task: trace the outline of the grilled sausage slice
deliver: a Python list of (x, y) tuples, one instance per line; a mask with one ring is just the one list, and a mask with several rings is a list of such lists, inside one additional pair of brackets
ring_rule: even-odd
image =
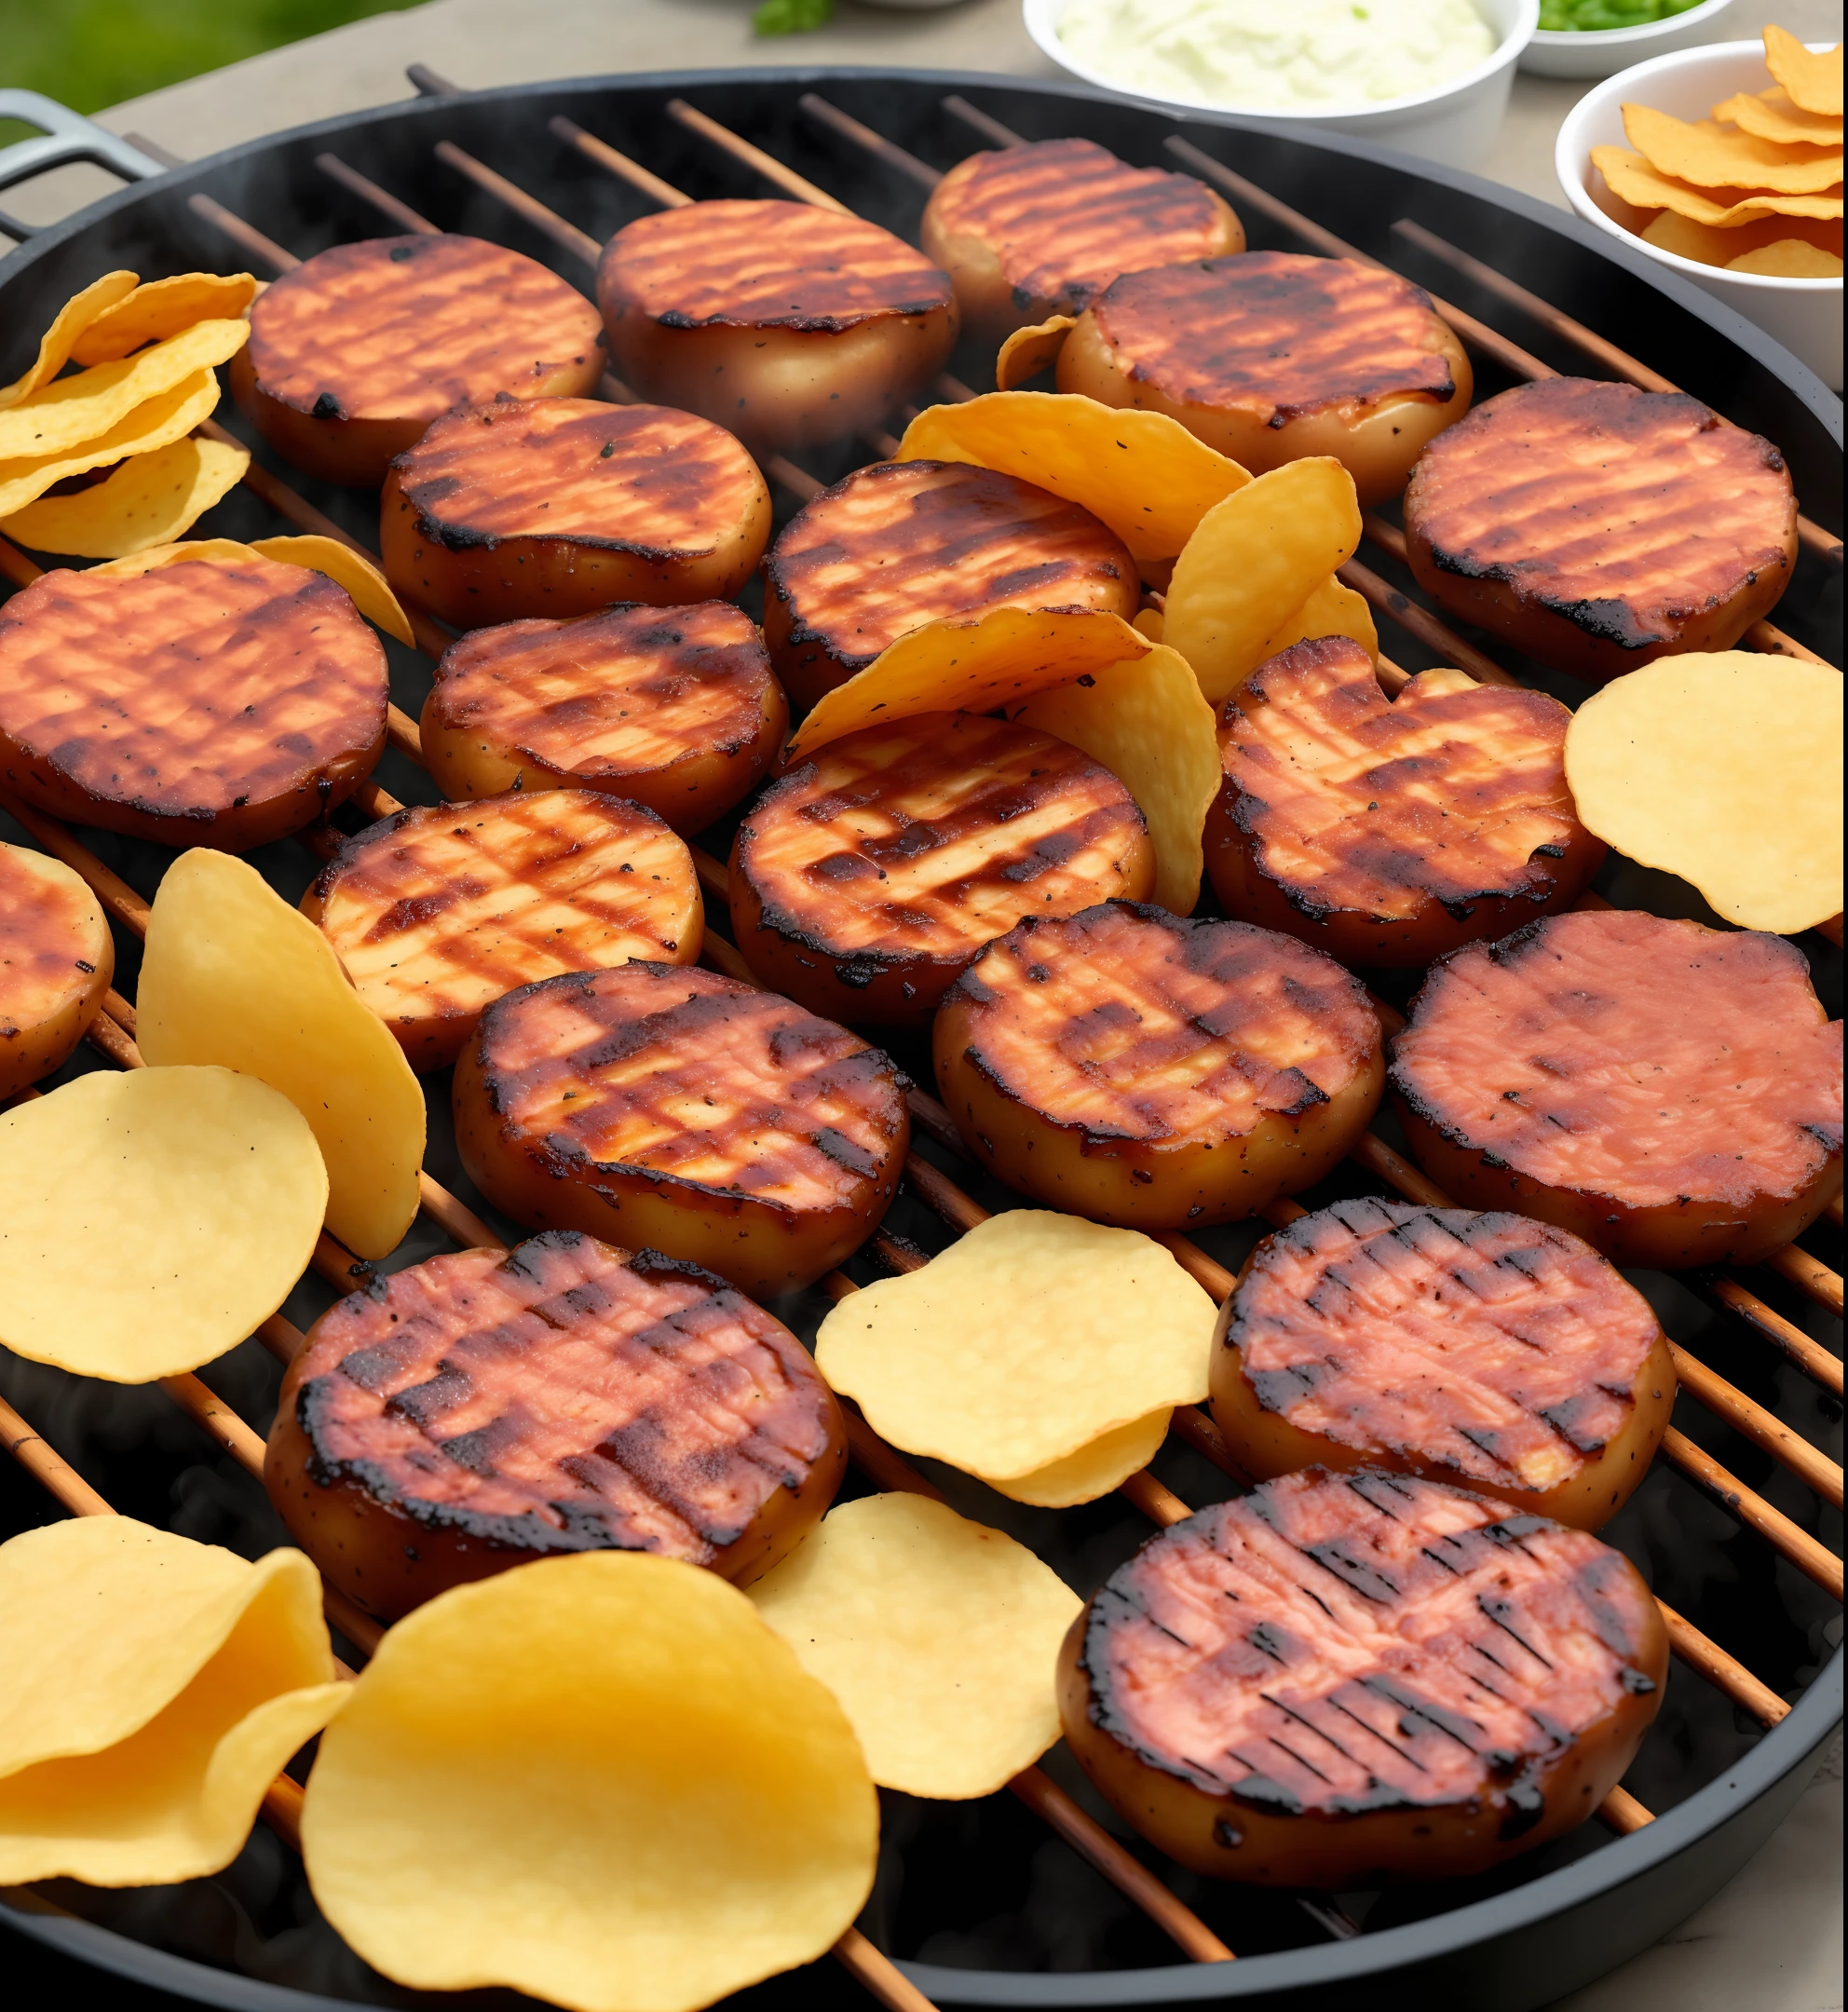
[(556, 790), (529, 796), (518, 792), (468, 805), (405, 809), (347, 839), (308, 890), (301, 907), (331, 941), (364, 1002), (387, 1024), (417, 1070), (452, 1065), (488, 1004), (523, 985), (560, 973), (608, 968), (638, 957), (671, 965), (695, 962), (702, 941), (704, 909), (688, 848), (649, 810), (589, 790)]
[(373, 1614), (390, 1622), (441, 1592), (538, 1557), (599, 1549), (640, 1551), (690, 1561), (747, 1584), (789, 1553), (827, 1509), (845, 1470), (845, 1432), (837, 1404), (795, 1336), (719, 1278), (648, 1251), (631, 1257), (575, 1231), (549, 1231), (506, 1252), (476, 1249), (432, 1258), (350, 1294), (318, 1320), (285, 1377), (265, 1457), (265, 1487), (290, 1531), (330, 1583)]
[(1405, 520), (1409, 564), (1420, 584), (1443, 607), (1502, 636), (1541, 663), (1600, 683), (1670, 653), (1727, 650), (1777, 603), (1792, 575), (1797, 551), (1797, 506), (1789, 472), (1774, 445), (1724, 421), (1687, 394), (1645, 392), (1628, 385), (1562, 377), (1520, 386), (1498, 395), (1423, 451), (1406, 491)]
[(954, 281), (965, 333), (991, 342), (1054, 314), (1077, 314), (1122, 272), (1203, 260), (1244, 251), (1244, 229), (1230, 207), (1194, 177), (1155, 169), (1134, 169), (1094, 141), (1066, 138), (977, 153), (948, 170), (927, 201), (919, 231), (923, 250)]
[(1145, 1838), (1197, 1872), (1265, 1885), (1339, 1889), (1474, 1874), (1548, 1842), (1586, 1818), (1626, 1770), (1658, 1708), (1669, 1647), (1661, 1613), (1632, 1565), (1594, 1537), (1475, 1494), (1394, 1474), (1310, 1471), (1284, 1477), (1163, 1530), (1110, 1577), (1073, 1625), (1061, 1654), (1061, 1714), (1067, 1743), (1098, 1788)]
[(647, 405), (618, 406), (578, 398), (501, 401), (446, 413), (391, 464), (381, 497), (381, 552), (386, 573), (401, 592), (461, 629), (534, 617), (570, 617), (622, 602), (668, 605), (730, 597), (741, 587), (763, 554), (771, 526), (771, 501), (762, 476), (733, 434), (690, 414)]
[(946, 993), (932, 1032), (939, 1091), (975, 1158), (1006, 1184), (1052, 1206), (1120, 1226), (1155, 1231), (1242, 1219), (1283, 1195), (1313, 1185), (1341, 1159), (1372, 1118), (1385, 1083), (1379, 1024), (1361, 986), (1330, 958), (1286, 937), (1237, 921), (1185, 920), (1156, 907), (1112, 902), (1061, 919), (1030, 916), (979, 955)]
[(364, 486), (380, 484), (392, 457), (413, 445), (433, 418), (459, 404), (588, 394), (606, 368), (599, 315), (576, 289), (530, 258), (476, 238), (446, 234), (374, 238), (331, 247), (282, 275), (254, 299), (250, 311), (251, 338), (228, 367), (233, 397), (266, 440), (295, 465), (330, 482)]
[(55, 1070), (67, 1059), (100, 1010), (114, 975), (116, 952), (106, 918), (92, 891), (70, 867), (40, 853), (0, 841), (0, 1103)]
[(1350, 469), (1364, 505), (1397, 496), (1421, 446), (1469, 410), (1474, 380), (1463, 347), (1421, 290), (1394, 275), (1349, 261), (1263, 252), (1123, 275), (1087, 308), (1063, 346), (1056, 376), (1060, 390), (1084, 393), (1106, 403), (1163, 412), (1256, 473), (1307, 456), (1331, 455)]
[(1141, 812), (1117, 778), (1070, 745), (1039, 732), (966, 714), (929, 714), (842, 737), (771, 786), (740, 826), (731, 856), (730, 902), (735, 941), (759, 979), (807, 1006), (870, 1025), (920, 1026), (928, 1023), (945, 989), (981, 947), (1027, 915), (1065, 916), (1115, 896), (1143, 901), (1153, 891), (1154, 856)]
[(914, 461), (880, 463), (857, 470), (808, 503), (781, 531), (766, 564), (765, 636), (772, 660), (794, 703), (805, 709), (867, 665), (901, 635), (931, 620), (1004, 606), (1098, 609), (1132, 619), (1140, 601), (1137, 566), (1121, 541), (1090, 512), (1022, 480), (972, 466)]
[(1365, 650), (1343, 637), (1299, 643), (1261, 666), (1223, 708), (1218, 737), (1225, 786), (1207, 817), (1207, 867), (1220, 901), (1231, 915), (1293, 934), (1351, 965), (1419, 969), (1464, 943), (1499, 936), (1536, 915), (1569, 905), (1586, 887), (1607, 850), (1578, 821), (1562, 764), (1569, 712), (1542, 692), (1475, 685), (1461, 673), (1439, 671), (1418, 675), (1389, 703)]
[(129, 578), (55, 568), (0, 607), (0, 777), (32, 805), (58, 817), (172, 846), (241, 851), (300, 830), (349, 795), (368, 775), (384, 748), (388, 692), (383, 647), (344, 591), (321, 575), (253, 555), (183, 560)]
[(455, 1073), (454, 1102), (458, 1147), (471, 1179), (507, 1215), (532, 1227), (575, 1227), (704, 1264), (759, 1298), (801, 1288), (843, 1259), (872, 1232), (890, 1202), (909, 1140), (904, 1080), (888, 1057), (849, 1032), (775, 996), (705, 971), (635, 961), (613, 971), (546, 980), (510, 994), (485, 1013)]
[(729, 603), (709, 602), (668, 611), (629, 606), (567, 621), (526, 620), (474, 632), (451, 644), (440, 660), (419, 723), (425, 758), (446, 796), (456, 799), (576, 786), (599, 790), (645, 804), (684, 836), (701, 830), (738, 803), (768, 770), (787, 730), (788, 706), (754, 623)]
[(795, 201), (727, 199), (666, 210), (625, 224), (607, 241), (597, 274), (597, 293), (616, 369), (643, 397), (692, 411), (729, 428), (756, 451), (832, 441), (875, 424), (942, 370), (957, 337), (958, 317), (951, 282), (927, 258), (876, 224)]
[(1668, 1347), (1648, 1301), (1591, 1247), (1568, 1232), (1517, 1215), (1429, 1208), (1361, 1197), (1302, 1217), (1258, 1245), (1233, 1298), (1222, 1308), (1212, 1371), (1212, 1410), (1237, 1461), (1261, 1479), (1311, 1466), (1386, 1468), (1466, 1487), (1576, 1528), (1595, 1529), (1615, 1514), (1643, 1477), (1671, 1414), (1677, 1384)]
[(1446, 1192), (1470, 1207), (1511, 1207), (1572, 1231), (1621, 1265), (1671, 1268), (1759, 1260), (1802, 1231), (1842, 1188), (1842, 1036), (1817, 1000), (1802, 953), (1781, 938), (1607, 910), (1546, 918), (1489, 946), (1468, 946), (1433, 968), (1394, 1045), (1391, 1075), (1415, 1156)]

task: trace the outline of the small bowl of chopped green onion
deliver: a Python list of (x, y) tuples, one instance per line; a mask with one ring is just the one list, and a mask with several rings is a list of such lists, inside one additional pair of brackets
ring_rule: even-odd
[(1589, 80), (1605, 78), (1645, 60), (1718, 39), (1732, 0), (1541, 0), (1540, 26), (1521, 58), (1520, 68), (1527, 74)]

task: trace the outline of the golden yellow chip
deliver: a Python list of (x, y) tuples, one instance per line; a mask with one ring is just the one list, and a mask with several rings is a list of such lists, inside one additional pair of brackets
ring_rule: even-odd
[(1133, 619), (1133, 627), (1151, 644), (1161, 645), (1164, 637), (1164, 619), (1161, 610), (1149, 606), (1139, 611)]
[(1668, 657), (1612, 683), (1583, 702), (1572, 718), (1565, 746), (1566, 773), (1582, 823), (1625, 856), (1692, 881), (1719, 914), (1745, 928), (1789, 934), (1828, 918), (1842, 907), (1842, 677), (1833, 667), (1769, 654), (1728, 652)]
[(1722, 227), (1707, 225), (1665, 210), (1654, 216), (1641, 234), (1645, 240), (1671, 253), (1711, 265), (1725, 265), (1737, 257), (1776, 242), (1796, 239), (1833, 253), (1841, 238), (1841, 225), (1830, 222), (1774, 216)]
[(1095, 611), (1049, 611), (1003, 606), (981, 616), (942, 619), (907, 632), (855, 676), (824, 695), (790, 739), (786, 758), (791, 763), (863, 727), (939, 711), (988, 712), (1147, 654), (1149, 645), (1118, 616)]
[(256, 282), (251, 275), (184, 274), (138, 286), (86, 327), (72, 347), (71, 360), (85, 366), (123, 359), (148, 343), (166, 339), (203, 320), (234, 319), (244, 315), (256, 292)]
[(1015, 330), (1004, 340), (998, 354), (996, 367), (997, 389), (1003, 392), (1012, 391), (1055, 364), (1067, 335), (1076, 324), (1076, 318), (1060, 314), (1036, 325)]
[(314, 1896), (332, 1925), (362, 1958), (398, 1983), (429, 1991), (508, 1985), (579, 2012), (686, 2012), (822, 1955), (852, 1924), (871, 1889), (877, 1851), (877, 1798), (847, 1714), (736, 1588), (701, 1568), (648, 1555), (597, 1553), (536, 1562), (442, 1595), (394, 1625), (321, 1742), (301, 1820), (304, 1856)]
[(235, 1347), (279, 1308), (307, 1265), (325, 1210), (329, 1183), (312, 1134), (288, 1100), (253, 1078), (222, 1067), (149, 1068), (120, 1074), (93, 1072), (0, 1116), (0, 1342), (20, 1355), (114, 1382), (142, 1382), (197, 1367)]
[(1052, 1570), (1020, 1543), (918, 1494), (879, 1494), (837, 1506), (791, 1557), (748, 1590), (758, 1613), (790, 1644), (803, 1666), (836, 1697), (852, 1724), (875, 1783), (921, 1797), (960, 1801), (991, 1794), (1041, 1757), (1061, 1736), (1054, 1683), (1058, 1647), (1083, 1602)]
[(229, 1552), (117, 1516), (97, 1516), (36, 1529), (0, 1545), (0, 1611), (6, 1614), (7, 1653), (0, 1659), (0, 1884), (69, 1876), (100, 1886), (169, 1884), (219, 1871), (243, 1848), (265, 1790), (292, 1754), (325, 1725), (346, 1700), (348, 1686), (335, 1680), (317, 1571), (300, 1551), (275, 1550), (253, 1565)]
[(1626, 102), (1622, 108), (1625, 132), (1633, 146), (1661, 173), (1698, 187), (1809, 194), (1824, 191), (1841, 182), (1843, 156), (1841, 148), (1799, 154), (1745, 131), (1731, 131), (1712, 121), (1685, 122), (1652, 106)]
[(94, 321), (136, 290), (137, 275), (120, 270), (102, 276), (66, 303), (44, 334), (34, 362), (20, 377), (0, 389), (0, 413), (12, 407), (55, 378), (71, 358), (78, 339)]
[(1026, 1475), (1002, 1478), (983, 1476), (988, 1486), (1009, 1498), (1030, 1505), (1055, 1508), (1073, 1506), (1099, 1499), (1121, 1486), (1132, 1475), (1147, 1467), (1166, 1438), (1174, 1407), (1164, 1407), (1142, 1419), (1105, 1434), (1076, 1451)]
[(1640, 210), (1670, 210), (1693, 221), (1720, 228), (1778, 215), (1824, 219), (1841, 218), (1844, 209), (1841, 191), (1821, 194), (1755, 193), (1730, 203), (1722, 202), (1687, 184), (1655, 170), (1638, 153), (1612, 145), (1593, 146), (1590, 158), (1614, 194)]
[(1843, 274), (1843, 258), (1797, 238), (1781, 238), (1770, 244), (1748, 251), (1726, 262), (1728, 269), (1768, 276), (1800, 279), (1841, 279)]
[(1208, 510), (1251, 480), (1244, 469), (1203, 442), (1165, 414), (1113, 408), (1080, 395), (1014, 390), (928, 409), (909, 425), (896, 458), (972, 463), (1023, 479), (1087, 509), (1118, 535), (1138, 561), (1166, 561), (1179, 553)]
[(892, 1444), (983, 1476), (1007, 1479), (1030, 1474), (1158, 1409), (1198, 1400), (1206, 1391), (1215, 1304), (1163, 1247), (1144, 1235), (1045, 1211), (1020, 1209), (989, 1217), (915, 1273), (878, 1281), (833, 1308), (819, 1329), (816, 1360), (832, 1388), (856, 1398), (875, 1431)]
[(1040, 694), (1009, 716), (1075, 745), (1110, 770), (1129, 790), (1147, 821), (1157, 864), (1153, 900), (1176, 915), (1189, 915), (1197, 904), (1203, 863), (1203, 837), (1205, 816), (1222, 783), (1214, 711), (1203, 696), (1187, 660), (1172, 648), (1157, 645), (1137, 659), (1121, 661)]
[(1317, 586), (1284, 625), (1263, 640), (1259, 663), (1299, 642), (1340, 635), (1357, 642), (1377, 663), (1379, 653), (1378, 632), (1366, 599), (1331, 576)]
[(326, 1226), (357, 1256), (377, 1259), (394, 1249), (416, 1215), (426, 1125), (423, 1093), (397, 1040), (360, 999), (322, 932), (271, 890), (252, 866), (226, 854), (200, 848), (183, 854), (167, 871), (153, 904), (138, 988), (138, 1041), (148, 1063), (217, 1063), (270, 1084), (296, 1106), (312, 1128), (327, 1170)]
[(101, 365), (46, 386), (0, 414), (0, 460), (71, 452), (104, 437), (141, 406), (193, 379), (197, 372), (226, 361), (249, 339), (249, 324), (239, 319), (198, 323), (134, 358)]
[(1716, 121), (1734, 123), (1745, 131), (1766, 140), (1797, 144), (1841, 146), (1843, 139), (1843, 119), (1801, 111), (1780, 86), (1759, 94), (1742, 92), (1713, 107), (1712, 116)]
[(126, 460), (103, 481), (69, 496), (44, 496), (0, 523), (1, 533), (34, 550), (60, 554), (112, 560), (177, 539), (238, 484), (250, 463), (249, 452), (237, 444), (186, 437), (153, 452)]
[(1264, 659), (1272, 636), (1284, 632), (1316, 590), (1358, 550), (1362, 520), (1352, 475), (1333, 457), (1310, 457), (1287, 464), (1258, 478), (1210, 511), (1175, 563), (1165, 607), (1164, 641), (1187, 658), (1208, 701), (1220, 704)]
[(224, 538), (186, 541), (136, 552), (91, 570), (113, 577), (135, 577), (166, 564), (203, 559), (234, 561), (252, 554), (321, 573), (348, 593), (361, 615), (402, 643), (414, 641), (408, 620), (385, 578), (368, 561), (333, 538), (311, 536), (268, 537), (246, 543)]
[(106, 433), (75, 449), (0, 461), (0, 519), (10, 516), (68, 477), (113, 465), (133, 455), (152, 452), (183, 438), (213, 413), (221, 392), (214, 371), (202, 368), (170, 391), (144, 402)]
[(1825, 53), (1813, 52), (1796, 36), (1777, 25), (1767, 25), (1762, 32), (1767, 69), (1799, 109), (1839, 119), (1843, 114), (1843, 54), (1840, 42)]

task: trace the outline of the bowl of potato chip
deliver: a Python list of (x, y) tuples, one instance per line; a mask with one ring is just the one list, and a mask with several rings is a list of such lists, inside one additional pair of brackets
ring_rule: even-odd
[(1782, 342), (1834, 390), (1842, 387), (1842, 56), (1841, 47), (1810, 46), (1772, 25), (1762, 40), (1678, 51), (1629, 69), (1591, 90), (1563, 123), (1556, 150), (1556, 171), (1568, 198), (1584, 220), (1692, 281)]

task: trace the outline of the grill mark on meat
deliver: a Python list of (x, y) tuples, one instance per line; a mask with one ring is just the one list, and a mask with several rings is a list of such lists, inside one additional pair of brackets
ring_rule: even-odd
[(1420, 398), (1442, 405), (1456, 392), (1449, 360), (1438, 347), (1446, 333), (1426, 293), (1397, 276), (1343, 260), (1257, 251), (1122, 275), (1093, 305), (1099, 331), (1131, 367), (1131, 375), (1192, 405), (1248, 410), (1277, 428), (1292, 418), (1341, 406), (1371, 407), (1388, 400)]
[(726, 199), (662, 211), (627, 224), (607, 242), (600, 266), (597, 291), (607, 306), (632, 307), (668, 327), (766, 326), (833, 332), (889, 315), (918, 316), (947, 306), (953, 295), (947, 278), (900, 238), (861, 219), (792, 201)]
[(40, 869), (35, 856), (0, 842), (0, 1041), (13, 1041), (29, 1029), (40, 1028), (85, 997), (109, 944), (97, 907), (88, 892), (61, 875)]
[(1748, 931), (1719, 931), (1635, 912), (1605, 911), (1547, 917), (1493, 945), (1469, 945), (1434, 967), (1393, 1050), (1392, 1082), (1413, 1108), (1450, 1138), (1547, 1186), (1610, 1196), (1637, 1207), (1660, 1207), (1689, 1198), (1746, 1209), (1766, 1196), (1798, 1191), (1841, 1147), (1841, 1036), (1816, 1002), (1802, 953), (1783, 939)]
[(503, 392), (514, 395), (597, 351), (604, 338), (596, 308), (566, 282), (530, 258), (469, 237), (414, 235), (333, 246), (279, 277), (251, 304), (250, 360), (263, 392), (295, 410), (321, 417), (384, 419), (434, 418), (458, 404), (482, 404)]

